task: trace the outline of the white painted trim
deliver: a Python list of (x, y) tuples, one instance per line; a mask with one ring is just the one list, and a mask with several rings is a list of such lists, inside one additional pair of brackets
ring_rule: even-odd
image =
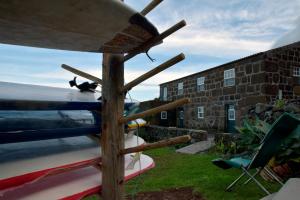
[(161, 119), (167, 119), (167, 111), (162, 111), (161, 114)]
[[(197, 109), (197, 115), (198, 119), (203, 119), (204, 117), (204, 106), (198, 106)], [(202, 116), (199, 115), (202, 114)]]

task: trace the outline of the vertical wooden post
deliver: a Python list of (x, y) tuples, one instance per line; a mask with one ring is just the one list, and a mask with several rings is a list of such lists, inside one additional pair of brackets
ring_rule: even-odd
[(120, 91), (124, 85), (124, 66), (123, 61), (124, 57), (123, 54), (113, 54), (103, 53), (103, 58), (102, 77), (103, 81), (102, 88), (102, 132), (101, 137), (102, 159), (102, 198), (105, 200), (118, 200), (122, 199), (124, 194), (123, 190), (124, 174), (124, 156), (119, 154), (120, 150), (124, 150), (124, 125), (119, 123), (118, 122), (119, 118), (123, 116), (124, 104), (124, 94), (120, 94)]

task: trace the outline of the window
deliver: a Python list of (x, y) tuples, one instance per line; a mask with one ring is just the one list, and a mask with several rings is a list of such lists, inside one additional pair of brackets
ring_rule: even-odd
[(234, 86), (235, 84), (235, 69), (233, 68), (234, 69), (225, 70), (224, 73), (224, 84), (225, 88), (227, 86)]
[(163, 101), (167, 101), (167, 87), (164, 87), (163, 90)]
[(180, 111), (179, 114), (179, 119), (184, 119), (184, 111)]
[(228, 111), (228, 120), (235, 120), (235, 109), (233, 105), (230, 105)]
[(167, 119), (167, 111), (162, 111), (161, 114), (161, 119)]
[(183, 93), (183, 82), (179, 82), (181, 83), (178, 83), (178, 95), (182, 95)]
[(205, 89), (205, 84), (204, 86), (205, 78), (206, 77), (201, 77), (197, 78), (197, 90), (198, 92), (206, 90)]
[(204, 117), (204, 108), (205, 107), (201, 106), (199, 107), (198, 108), (198, 119), (203, 119)]
[(298, 77), (300, 77), (300, 67), (294, 67), (293, 76)]

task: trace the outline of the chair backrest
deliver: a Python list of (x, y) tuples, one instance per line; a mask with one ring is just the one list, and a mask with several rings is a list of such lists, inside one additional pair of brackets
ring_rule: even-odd
[(257, 152), (253, 158), (248, 168), (249, 169), (253, 168), (264, 167), (269, 161), (281, 148), (281, 144), (283, 144), (284, 140), (289, 137), (290, 134), (300, 126), (300, 120), (290, 114), (286, 113), (282, 114), (280, 118), (275, 121), (271, 127), (269, 131), (263, 140)]

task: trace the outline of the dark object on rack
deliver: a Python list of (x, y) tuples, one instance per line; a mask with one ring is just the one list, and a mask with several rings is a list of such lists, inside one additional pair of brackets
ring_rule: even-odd
[(85, 92), (87, 91), (92, 92), (96, 92), (94, 91), (98, 85), (99, 84), (95, 83), (83, 82), (82, 84), (78, 85), (76, 81), (77, 77), (74, 77), (74, 79), (70, 81), (69, 82), (70, 86), (73, 87), (74, 87), (74, 86), (80, 90), (80, 92)]

